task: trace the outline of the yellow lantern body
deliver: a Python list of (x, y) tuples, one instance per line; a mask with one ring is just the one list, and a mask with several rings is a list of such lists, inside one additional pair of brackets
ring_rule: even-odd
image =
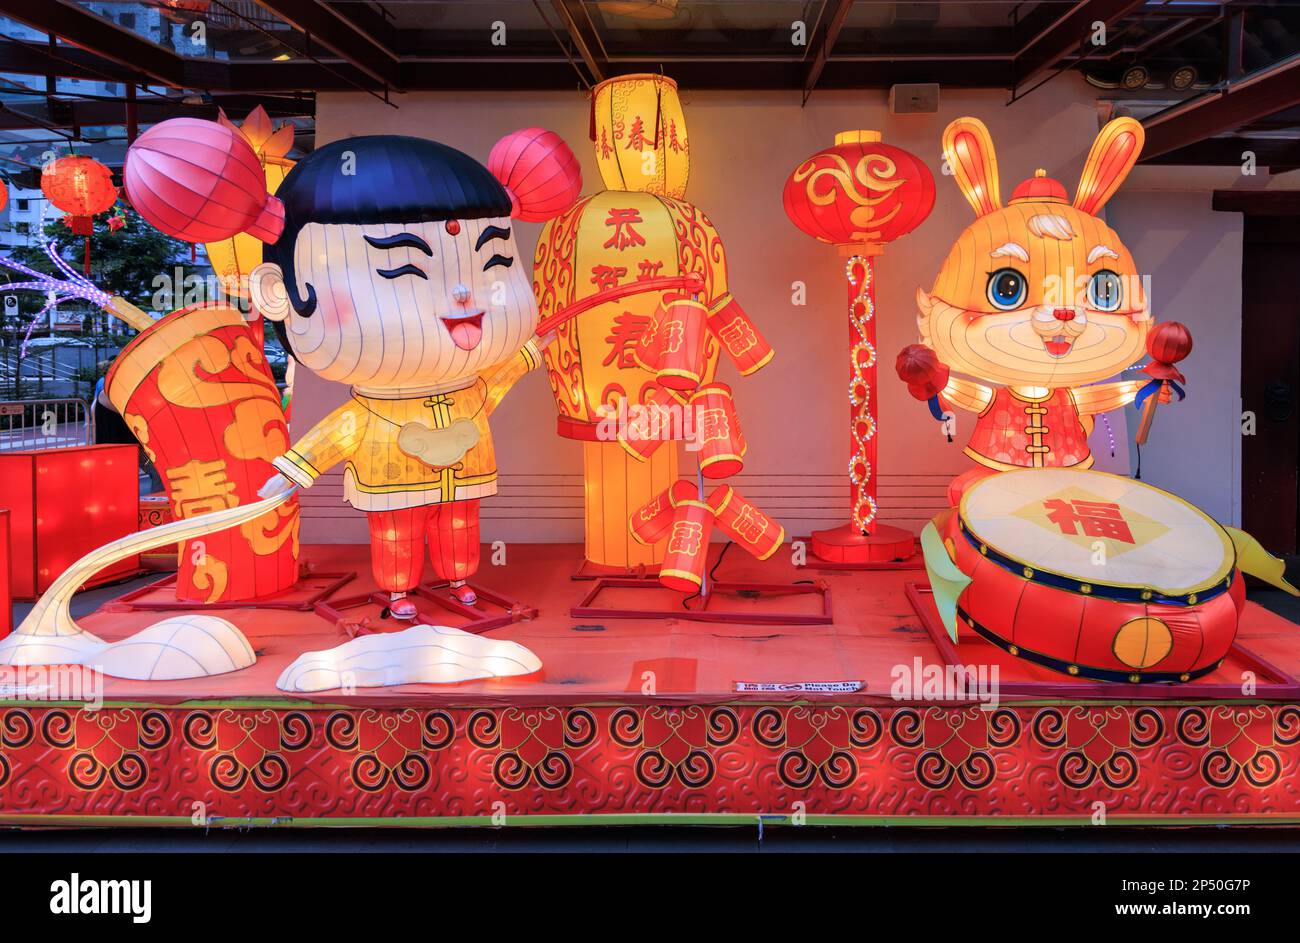
[(631, 74), (613, 78), (599, 84), (592, 91), (594, 146), (603, 183), (611, 190), (647, 192), (679, 199), (684, 198), (689, 176), (689, 146), (684, 115), (675, 82), (667, 77), (651, 74)]
[[(293, 145), (293, 125), (285, 123), (277, 130), (272, 130), (271, 121), (262, 107), (258, 106), (238, 127), (222, 114), (218, 121), (245, 137), (259, 158), (265, 172), (267, 193), (274, 194), (295, 162), (285, 156)], [(217, 242), (205, 243), (205, 251), (224, 292), (230, 297), (248, 298), (248, 276), (252, 269), (262, 262), (263, 242), (248, 233), (239, 233), (233, 237)]]
[[(646, 292), (594, 307), (557, 328), (557, 338), (543, 353), (558, 412), (559, 435), (584, 441), (584, 485), (587, 559), (595, 564), (617, 568), (657, 565), (663, 558), (665, 542), (645, 546), (630, 538), (628, 517), (678, 478), (678, 448), (666, 442), (644, 463), (631, 458), (619, 443), (598, 438), (602, 406), (617, 410), (622, 402), (639, 405), (656, 385), (655, 375), (636, 364), (632, 347), (660, 303), (660, 293)], [(543, 228), (534, 261), (534, 289), (543, 318), (597, 292), (641, 279), (698, 273), (704, 280), (703, 300), (719, 299), (727, 290), (726, 255), (721, 239), (705, 214), (687, 202), (649, 193), (608, 190), (583, 199)], [(704, 384), (713, 380), (721, 347), (711, 333), (706, 341)]]

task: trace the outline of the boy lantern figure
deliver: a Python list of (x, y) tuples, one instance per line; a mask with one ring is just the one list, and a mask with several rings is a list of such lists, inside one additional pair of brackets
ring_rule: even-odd
[(1016, 187), (1007, 206), (1001, 204), (995, 152), (988, 131), (978, 119), (966, 117), (950, 123), (943, 136), (944, 153), (958, 186), (978, 217), (960, 236), (941, 269), (931, 292), (917, 291), (922, 344), (903, 349), (896, 369), (914, 397), (929, 401), (936, 418), (951, 404), (979, 415), (966, 453), (987, 470), (1041, 467), (1089, 468), (1094, 461), (1087, 442), (1094, 416), (1134, 401), (1146, 381), (1103, 382), (1143, 358), (1152, 319), (1133, 258), (1116, 233), (1096, 215), (1135, 164), (1144, 142), (1143, 126), (1129, 118), (1114, 119), (1102, 129), (1091, 148), (1073, 201), (1060, 183), (1040, 172)]
[(460, 151), (429, 140), (398, 136), (365, 136), (328, 144), (295, 165), (277, 192), (285, 207), (285, 230), (249, 279), (253, 300), (298, 362), (323, 378), (351, 385), (351, 397), (272, 463), (280, 471), (262, 488), (265, 497), (297, 484), (309, 488), (322, 473), (344, 461), (344, 499), (368, 515), (374, 578), (390, 594), (392, 615), (409, 620), (417, 614), (406, 593), (420, 582), (426, 537), (434, 569), (463, 603), (476, 599), (466, 581), (477, 569), (479, 557), (479, 499), (496, 493), (497, 472), (488, 418), (513, 383), (540, 363), (543, 343), (533, 335), (538, 318), (527, 264), (521, 264), (511, 223), (512, 193), (483, 166)]

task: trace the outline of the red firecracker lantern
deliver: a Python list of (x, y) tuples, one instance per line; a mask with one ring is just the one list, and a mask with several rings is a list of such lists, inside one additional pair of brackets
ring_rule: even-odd
[(489, 154), (486, 167), (505, 187), (511, 198), (513, 208), (512, 217), (529, 222), (541, 222), (554, 218), (569, 208), (580, 195), (582, 184), (581, 170), (575, 155), (559, 135), (551, 131), (539, 128), (529, 128), (512, 133), (498, 141)]
[(74, 155), (57, 159), (48, 165), (41, 175), (41, 188), (47, 199), (57, 208), (67, 214), (65, 222), (73, 233), (84, 237), (84, 271), (89, 276), (90, 256), (89, 237), (93, 231), (93, 217), (111, 208), (118, 198), (118, 191), (112, 180), (112, 174), (108, 167), (88, 156)]
[(877, 367), (874, 289), (874, 256), (883, 253), (884, 245), (916, 228), (933, 208), (935, 189), (931, 172), (919, 159), (904, 150), (882, 143), (878, 131), (849, 131), (836, 134), (835, 144), (802, 162), (788, 177), (782, 198), (789, 219), (807, 235), (837, 246), (846, 260), (850, 346), (850, 440), (851, 521), (844, 526), (812, 534), (813, 554), (832, 563), (870, 565), (911, 557), (915, 540), (909, 532), (877, 522), (877, 407), (872, 398)]
[(123, 176), (126, 192), (133, 206), (151, 225), (168, 235), (192, 243), (218, 242), (245, 232), (265, 243), (275, 243), (284, 227), (284, 209), (279, 199), (267, 193), (265, 173), (251, 145), (235, 130), (215, 122), (190, 118), (174, 118), (160, 123), (141, 135), (128, 150)]

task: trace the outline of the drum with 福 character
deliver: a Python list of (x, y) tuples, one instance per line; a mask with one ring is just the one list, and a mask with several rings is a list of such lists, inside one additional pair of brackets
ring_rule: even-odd
[(926, 562), (937, 597), (947, 585), (954, 596), (956, 621), (1013, 655), (1072, 676), (1115, 682), (1188, 682), (1215, 670), (1232, 647), (1245, 597), (1238, 550), (1254, 558), (1260, 547), (1244, 533), (1226, 528), (1180, 498), (1136, 480), (1091, 470), (1029, 469), (995, 474), (968, 487), (957, 510), (946, 512), (933, 522), (943, 546), (927, 545)]

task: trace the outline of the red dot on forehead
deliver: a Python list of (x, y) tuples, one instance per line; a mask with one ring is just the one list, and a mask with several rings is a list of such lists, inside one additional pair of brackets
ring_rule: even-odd
[(459, 234), (461, 227), (459, 221), (455, 220), (448, 220), (445, 224), (445, 228), (448, 234), (455, 236)]

